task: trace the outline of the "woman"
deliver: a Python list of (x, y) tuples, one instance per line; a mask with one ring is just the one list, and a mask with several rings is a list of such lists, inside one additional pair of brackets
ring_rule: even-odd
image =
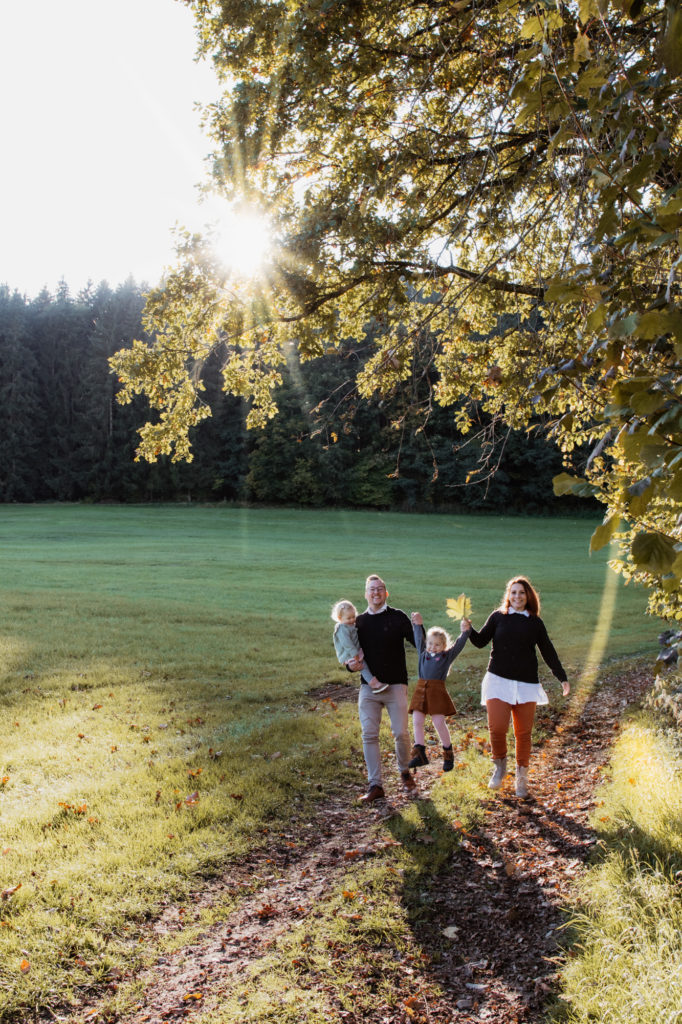
[(507, 771), (507, 750), (506, 739), (511, 716), (514, 725), (516, 762), (516, 796), (528, 797), (528, 768), (531, 746), (531, 737), (536, 705), (548, 704), (548, 698), (538, 678), (538, 665), (535, 649), (537, 645), (545, 662), (562, 685), (563, 695), (569, 696), (570, 684), (541, 618), (539, 596), (526, 577), (517, 576), (508, 582), (501, 606), (491, 614), (479, 633), (466, 619), (470, 642), (479, 649), (492, 642), (491, 656), (483, 679), (481, 703), (487, 707), (489, 732), (495, 769), (488, 785), (492, 790), (499, 790)]

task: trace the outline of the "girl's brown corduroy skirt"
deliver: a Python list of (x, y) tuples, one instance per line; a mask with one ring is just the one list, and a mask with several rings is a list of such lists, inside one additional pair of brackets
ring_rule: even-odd
[(429, 680), (419, 679), (418, 683), (409, 705), (408, 712), (418, 711), (430, 715), (438, 714), (448, 716), (456, 713), (456, 708), (447, 691), (444, 680)]

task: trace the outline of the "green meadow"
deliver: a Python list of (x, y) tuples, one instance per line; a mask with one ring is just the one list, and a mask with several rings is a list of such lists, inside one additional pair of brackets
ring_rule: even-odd
[[(593, 521), (493, 517), (405, 516), (396, 513), (280, 510), (177, 506), (114, 507), (49, 505), (0, 507), (1, 578), (0, 685), (0, 1021), (27, 1020), (27, 1014), (73, 1005), (127, 970), (152, 961), (162, 940), (152, 938), (144, 923), (170, 900), (185, 900), (223, 866), (290, 828), (295, 842), (304, 842), (315, 807), (341, 787), (352, 797), (365, 786), (355, 707), (318, 704), (310, 692), (328, 682), (352, 681), (334, 660), (329, 613), (333, 601), (346, 596), (362, 608), (365, 574), (377, 571), (387, 581), (391, 604), (423, 614), (425, 623), (446, 625), (445, 600), (464, 592), (471, 598), (477, 627), (497, 604), (509, 575), (527, 573), (541, 592), (544, 620), (573, 681), (598, 664), (653, 648), (660, 624), (644, 615), (644, 592), (623, 585), (606, 566), (607, 554), (587, 555)], [(479, 717), (477, 690), (487, 653), (466, 648), (450, 676), (460, 706)], [(123, 987), (111, 1000), (134, 999)], [(212, 914), (229, 912), (231, 896)]]

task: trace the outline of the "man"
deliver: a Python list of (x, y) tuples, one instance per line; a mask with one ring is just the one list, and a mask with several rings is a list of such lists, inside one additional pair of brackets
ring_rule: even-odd
[[(381, 766), (379, 739), (382, 712), (385, 707), (388, 712), (395, 743), (395, 752), (402, 783), (407, 790), (414, 790), (415, 782), (408, 768), (410, 753), (407, 690), (408, 679), (404, 644), (406, 640), (414, 646), (413, 624), (404, 612), (387, 606), (388, 593), (384, 582), (377, 574), (367, 577), (365, 595), (369, 607), (356, 620), (359, 641), (367, 666), (380, 682), (389, 684), (387, 689), (380, 693), (373, 691), (367, 683), (361, 681), (358, 705), (363, 744), (363, 750), (368, 776), (368, 790), (361, 800), (368, 803), (384, 797)], [(361, 663), (356, 661), (348, 663), (351, 671), (358, 671)]]

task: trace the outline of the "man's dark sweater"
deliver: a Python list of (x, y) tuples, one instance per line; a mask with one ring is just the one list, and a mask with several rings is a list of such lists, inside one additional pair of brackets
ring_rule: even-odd
[(476, 648), (483, 648), (492, 640), (493, 646), (487, 670), (503, 678), (528, 683), (538, 683), (538, 665), (535, 650), (536, 644), (545, 662), (559, 681), (564, 682), (567, 677), (556, 651), (549, 638), (543, 620), (537, 616), (494, 611), (479, 632), (472, 629), (468, 637)]
[(410, 619), (403, 611), (386, 606), (385, 610), (375, 615), (367, 611), (357, 616), (356, 623), (360, 645), (363, 651), (365, 662), (376, 677), (383, 683), (408, 685), (408, 680), (404, 644), (405, 639), (414, 646), (413, 628)]

